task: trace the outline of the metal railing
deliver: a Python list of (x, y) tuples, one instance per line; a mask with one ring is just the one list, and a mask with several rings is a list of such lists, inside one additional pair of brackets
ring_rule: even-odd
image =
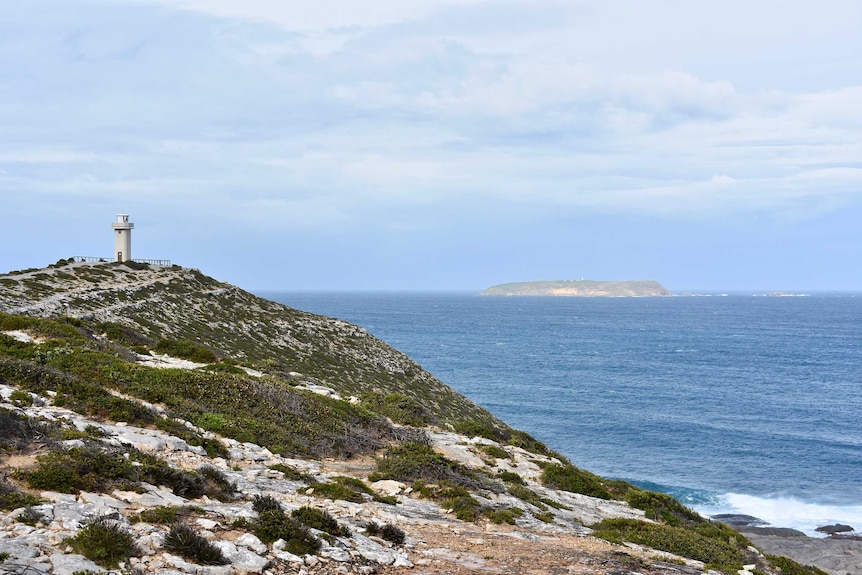
[[(95, 262), (108, 263), (116, 261), (109, 258), (89, 256), (74, 256), (66, 260), (72, 262)], [(171, 260), (163, 259), (132, 259), (131, 261), (138, 263), (143, 263), (151, 265), (168, 267), (171, 266)]]

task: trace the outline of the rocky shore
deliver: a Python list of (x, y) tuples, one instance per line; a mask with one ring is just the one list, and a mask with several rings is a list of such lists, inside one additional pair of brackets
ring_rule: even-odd
[[(294, 480), (275, 468), (291, 469), (319, 483), (347, 475), (362, 480), (373, 467), (373, 459), (314, 461), (285, 458), (257, 445), (224, 438), (230, 456), (211, 459), (199, 448), (161, 430), (94, 420), (50, 403), (50, 398), (35, 397), (33, 406), (22, 407), (9, 401), (14, 388), (0, 384), (1, 406), (35, 420), (58, 422), (78, 431), (87, 430), (106, 446), (133, 448), (168, 461), (175, 468), (192, 470), (213, 465), (235, 486), (236, 499), (225, 503), (205, 496), (191, 499), (177, 495), (166, 487), (144, 484), (139, 489), (80, 493), (34, 492), (42, 503), (0, 514), (0, 574), (67, 575), (86, 572), (99, 573), (106, 570), (68, 547), (67, 540), (95, 518), (106, 518), (132, 533), (138, 553), (121, 567), (134, 572), (163, 575), (332, 574), (412, 573), (416, 575), (475, 573), (515, 574), (560, 572), (594, 574), (625, 571), (624, 566), (640, 565), (643, 573), (702, 574), (702, 564), (662, 555), (636, 546), (626, 549), (590, 537), (585, 525), (610, 517), (643, 517), (643, 513), (625, 504), (531, 486), (562, 505), (553, 525), (525, 516), (514, 525), (472, 524), (461, 521), (432, 501), (412, 497), (403, 483), (388, 481), (369, 484), (371, 488), (398, 501), (394, 505), (370, 500), (356, 502), (316, 497), (305, 481)], [(350, 536), (328, 537), (318, 555), (294, 555), (279, 540), (267, 546), (254, 535), (235, 527), (236, 519), (254, 520), (253, 497), (265, 495), (276, 498), (286, 511), (310, 506), (330, 514), (349, 530)], [(163, 549), (168, 527), (138, 519), (144, 511), (167, 507), (198, 510), (185, 521), (220, 550), (229, 563), (221, 566), (198, 565)], [(467, 465), (477, 458), (475, 446), (488, 441), (445, 432), (429, 432), (429, 438), (436, 450)], [(539, 474), (535, 455), (514, 448), (506, 469), (528, 477)], [(32, 466), (40, 450), (22, 455), (3, 455), (0, 470), (8, 478)], [(395, 544), (367, 532), (367, 522), (398, 525), (406, 534), (403, 544)], [(65, 450), (83, 447), (83, 439), (63, 440)]]
[(712, 517), (727, 523), (745, 535), (758, 549), (767, 554), (788, 557), (804, 565), (813, 565), (833, 575), (862, 575), (862, 537), (851, 526), (841, 525), (822, 526), (816, 530), (829, 536), (823, 537), (810, 537), (798, 530), (778, 527), (765, 527), (763, 521), (747, 515), (722, 515)]

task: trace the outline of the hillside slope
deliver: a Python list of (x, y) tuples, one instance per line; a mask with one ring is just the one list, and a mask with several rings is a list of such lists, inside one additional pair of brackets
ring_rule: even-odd
[(359, 327), (343, 321), (300, 311), (258, 297), (235, 286), (220, 282), (195, 270), (177, 266), (154, 268), (129, 264), (76, 262), (42, 269), (0, 275), (0, 312), (43, 317), (64, 316), (86, 320), (91, 323), (108, 322), (131, 328), (148, 339), (140, 343), (151, 344), (163, 339), (189, 340), (204, 345), (217, 355), (252, 365), (258, 370), (288, 380), (300, 379), (331, 388), (344, 397), (356, 396), (376, 390), (384, 394), (401, 393), (416, 402), (416, 408), (436, 422), (477, 422), (505, 429), (506, 426), (435, 378), (406, 356)]
[(821, 572), (763, 556), (730, 527), (706, 520), (669, 497), (581, 470), (528, 435), (512, 429), (432, 377), (400, 353), (354, 326), (271, 303), (192, 270), (119, 264), (56, 264), (48, 268), (0, 275), (0, 572), (70, 575), (118, 568), (136, 573), (206, 575), (282, 574), (463, 573), (699, 574), (708, 569), (724, 573), (793, 573), (817, 575)]

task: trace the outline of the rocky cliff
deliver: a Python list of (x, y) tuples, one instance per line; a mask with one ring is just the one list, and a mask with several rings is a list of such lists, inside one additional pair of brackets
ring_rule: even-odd
[(60, 262), (52, 267), (0, 275), (0, 572), (63, 575), (112, 569), (138, 573), (229, 575), (235, 573), (657, 573), (692, 574), (715, 570), (777, 573), (776, 565), (726, 526), (708, 522), (669, 497), (585, 472), (524, 433), (513, 430), (432, 377), (406, 357), (351, 324), (285, 308), (188, 269)]

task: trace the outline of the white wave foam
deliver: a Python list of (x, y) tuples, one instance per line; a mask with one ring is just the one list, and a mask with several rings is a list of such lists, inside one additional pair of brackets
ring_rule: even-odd
[(823, 537), (824, 535), (815, 531), (817, 527), (839, 523), (849, 525), (855, 528), (857, 532), (862, 532), (862, 505), (819, 504), (786, 497), (765, 498), (750, 495), (730, 493), (722, 497), (720, 502), (706, 506), (694, 506), (696, 511), (706, 516), (725, 513), (750, 515), (766, 521), (770, 526), (794, 528), (813, 537)]

